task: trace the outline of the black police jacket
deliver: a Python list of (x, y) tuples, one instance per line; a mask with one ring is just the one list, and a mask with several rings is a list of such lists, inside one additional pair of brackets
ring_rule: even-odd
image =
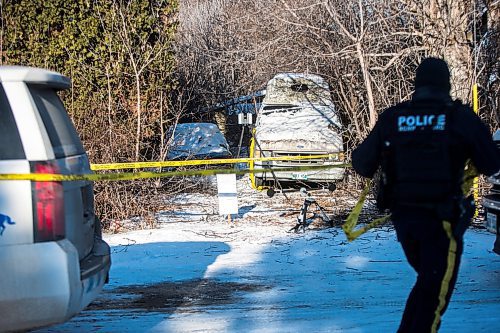
[[(493, 141), (489, 129), (472, 110), (471, 108), (459, 102), (453, 102), (448, 94), (444, 94), (429, 90), (426, 86), (415, 91), (411, 103), (417, 105), (452, 104), (452, 120), (449, 125), (453, 168), (463, 170), (466, 160), (471, 159), (479, 173), (489, 176), (500, 171), (500, 153)], [(408, 108), (408, 102), (396, 105), (385, 110), (380, 116), (373, 129), (367, 137), (352, 153), (352, 166), (357, 173), (365, 177), (372, 178), (382, 162), (384, 147), (384, 140), (387, 136), (388, 123), (393, 119), (393, 113), (401, 112), (401, 108)]]

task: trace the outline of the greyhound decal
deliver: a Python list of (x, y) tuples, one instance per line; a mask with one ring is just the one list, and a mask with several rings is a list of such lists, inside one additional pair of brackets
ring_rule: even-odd
[(13, 225), (16, 223), (8, 216), (0, 213), (0, 236), (2, 236), (4, 231), (6, 228), (6, 224)]

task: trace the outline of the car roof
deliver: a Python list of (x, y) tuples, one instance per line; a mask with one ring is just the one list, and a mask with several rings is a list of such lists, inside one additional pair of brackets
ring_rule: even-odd
[(217, 124), (211, 123), (195, 122), (193, 123), (179, 123), (175, 126), (178, 128), (180, 127), (183, 128), (202, 127), (211, 128), (215, 128), (218, 130)]
[(0, 66), (0, 82), (25, 82), (47, 86), (56, 89), (69, 89), (71, 86), (71, 80), (67, 77), (59, 73), (41, 68), (22, 66)]

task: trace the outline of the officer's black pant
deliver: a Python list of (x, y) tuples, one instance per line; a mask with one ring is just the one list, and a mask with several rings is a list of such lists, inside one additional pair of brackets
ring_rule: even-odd
[(393, 219), (397, 234), (409, 263), (417, 273), (417, 280), (408, 298), (398, 333), (429, 333), (437, 332), (441, 322), (441, 318), (447, 307), (455, 285), (461, 256), (463, 249), (463, 243), (462, 238), (456, 239), (452, 233), (453, 223), (441, 220), (435, 213), (429, 210), (417, 210), (411, 209), (397, 210), (393, 211)]

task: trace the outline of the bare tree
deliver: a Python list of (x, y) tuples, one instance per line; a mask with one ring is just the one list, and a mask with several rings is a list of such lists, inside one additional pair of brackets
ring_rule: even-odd
[[(345, 122), (353, 125), (354, 132), (347, 134), (354, 144), (366, 135), (375, 122), (379, 113), (388, 106), (411, 96), (415, 69), (422, 58), (433, 55), (444, 57), (450, 65), (453, 78), (453, 95), (468, 102), (476, 63), (477, 73), (487, 72), (486, 68), (477, 67), (478, 61), (474, 62), (474, 51), (467, 37), (474, 15), (473, 4), (464, 0), (391, 0), (387, 1), (367, 0), (237, 0), (186, 0), (181, 3), (182, 24), (179, 44), (184, 73), (193, 73), (188, 69), (194, 69), (198, 76), (198, 99), (205, 105), (213, 104), (223, 99), (264, 87), (266, 81), (279, 72), (304, 72), (320, 74), (328, 80), (332, 88), (333, 96)], [(489, 45), (493, 44), (490, 36)]]
[(392, 103), (396, 98), (408, 96), (409, 91), (405, 87), (409, 82), (408, 73), (409, 68), (414, 62), (414, 55), (423, 50), (414, 37), (416, 35), (411, 17), (406, 14), (405, 6), (394, 2), (364, 1), (318, 1), (313, 3), (304, 1), (289, 2), (280, 0), (280, 6), (286, 9), (273, 15), (288, 26), (287, 30), (292, 32), (286, 35), (296, 46), (295, 51), (289, 47), (290, 54), (298, 59), (302, 58), (307, 59), (307, 64), (302, 64), (300, 70), (305, 66), (309, 71), (311, 62), (317, 64), (314, 69), (324, 76), (328, 76), (334, 87), (334, 92), (347, 116), (354, 123), (360, 134), (366, 133), (364, 117), (369, 124), (368, 129), (375, 123), (379, 110)]
[(471, 26), (473, 11), (473, 2), (460, 0), (451, 1), (447, 0), (435, 0), (415, 1), (411, 0), (407, 3), (418, 21), (418, 28), (421, 35), (421, 40), (422, 44), (426, 49), (426, 55), (431, 55), (443, 57), (449, 63), (452, 76), (453, 95), (456, 97), (469, 102), (472, 83), (474, 79), (474, 68), (472, 51), (470, 44), (467, 40), (467, 33)]

